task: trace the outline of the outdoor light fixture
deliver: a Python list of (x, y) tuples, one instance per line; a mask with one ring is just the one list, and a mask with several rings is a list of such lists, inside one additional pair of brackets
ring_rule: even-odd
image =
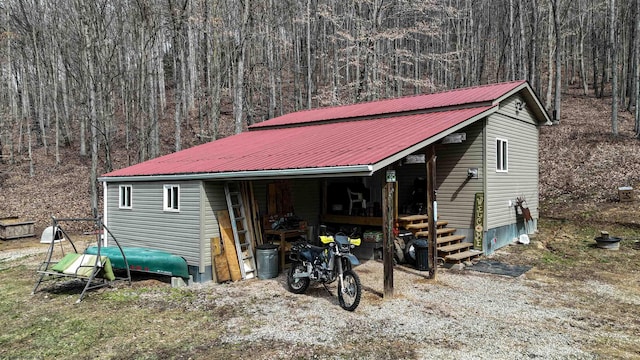
[(453, 133), (446, 136), (442, 139), (442, 144), (446, 144), (461, 143), (466, 140), (466, 133)]

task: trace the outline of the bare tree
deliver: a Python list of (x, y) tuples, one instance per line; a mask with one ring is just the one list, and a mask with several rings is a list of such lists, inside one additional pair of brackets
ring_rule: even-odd
[(562, 41), (560, 14), (560, 0), (550, 0), (553, 14), (553, 25), (555, 37), (555, 69), (554, 104), (554, 121), (560, 121), (561, 117), (561, 103), (562, 83), (561, 79), (562, 75), (562, 53), (560, 48)]
[(612, 74), (612, 115), (611, 120), (612, 132), (614, 136), (618, 136), (618, 58), (616, 42), (616, 33), (617, 29), (616, 18), (616, 5), (615, 0), (609, 0), (609, 8), (610, 24), (609, 41), (612, 60), (611, 70)]
[(636, 137), (640, 139), (640, 0), (636, 0), (636, 30), (634, 35), (635, 43), (635, 66), (636, 70), (634, 75), (636, 85), (635, 90), (635, 125)]

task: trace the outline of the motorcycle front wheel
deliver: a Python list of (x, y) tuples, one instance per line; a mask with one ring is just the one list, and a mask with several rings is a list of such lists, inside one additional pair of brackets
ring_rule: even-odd
[(305, 292), (309, 286), (310, 282), (309, 277), (294, 277), (295, 274), (304, 273), (306, 272), (306, 268), (301, 262), (296, 262), (291, 265), (287, 278), (287, 285), (290, 292), (297, 294), (301, 294)]
[(348, 311), (354, 311), (359, 304), (361, 298), (362, 288), (360, 280), (357, 274), (352, 270), (350, 269), (343, 272), (343, 283), (338, 285), (338, 295), (340, 306), (344, 309)]

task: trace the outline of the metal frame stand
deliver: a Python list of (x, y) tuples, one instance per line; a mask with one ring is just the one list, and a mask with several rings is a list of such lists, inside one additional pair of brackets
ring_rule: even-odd
[[(93, 218), (62, 218), (58, 219), (52, 216), (52, 222), (54, 235), (48, 250), (45, 261), (41, 263), (37, 271), (39, 277), (32, 292), (32, 296), (37, 291), (42, 282), (49, 279), (68, 278), (80, 279), (86, 283), (82, 292), (76, 303), (79, 303), (83, 298), (88, 290), (107, 286), (116, 281), (127, 281), (131, 286), (131, 276), (129, 266), (123, 250), (116, 238), (104, 224), (101, 218), (97, 216)], [(57, 231), (61, 231), (72, 247), (74, 251), (77, 255), (78, 251), (69, 234), (60, 227), (61, 222), (93, 222), (93, 232), (96, 238), (97, 250), (96, 260), (93, 265), (93, 269), (89, 277), (62, 273), (50, 269), (59, 261), (52, 261), (53, 254), (56, 242), (60, 244), (60, 248), (64, 256), (64, 250), (61, 241), (55, 241), (55, 235)], [(96, 276), (102, 268), (100, 251), (103, 245), (103, 240), (100, 236), (106, 232), (113, 240), (119, 249), (123, 257), (126, 269), (126, 277), (117, 277), (112, 281), (102, 278)]]

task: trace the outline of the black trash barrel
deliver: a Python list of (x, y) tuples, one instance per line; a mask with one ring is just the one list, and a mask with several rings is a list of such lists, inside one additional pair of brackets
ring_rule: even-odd
[(413, 245), (415, 249), (416, 263), (416, 268), (421, 271), (425, 271), (429, 270), (428, 263), (428, 243), (426, 239), (417, 239)]
[(256, 247), (256, 254), (258, 278), (263, 279), (275, 278), (278, 274), (278, 262), (279, 258), (278, 253), (278, 245), (272, 244), (263, 244)]

